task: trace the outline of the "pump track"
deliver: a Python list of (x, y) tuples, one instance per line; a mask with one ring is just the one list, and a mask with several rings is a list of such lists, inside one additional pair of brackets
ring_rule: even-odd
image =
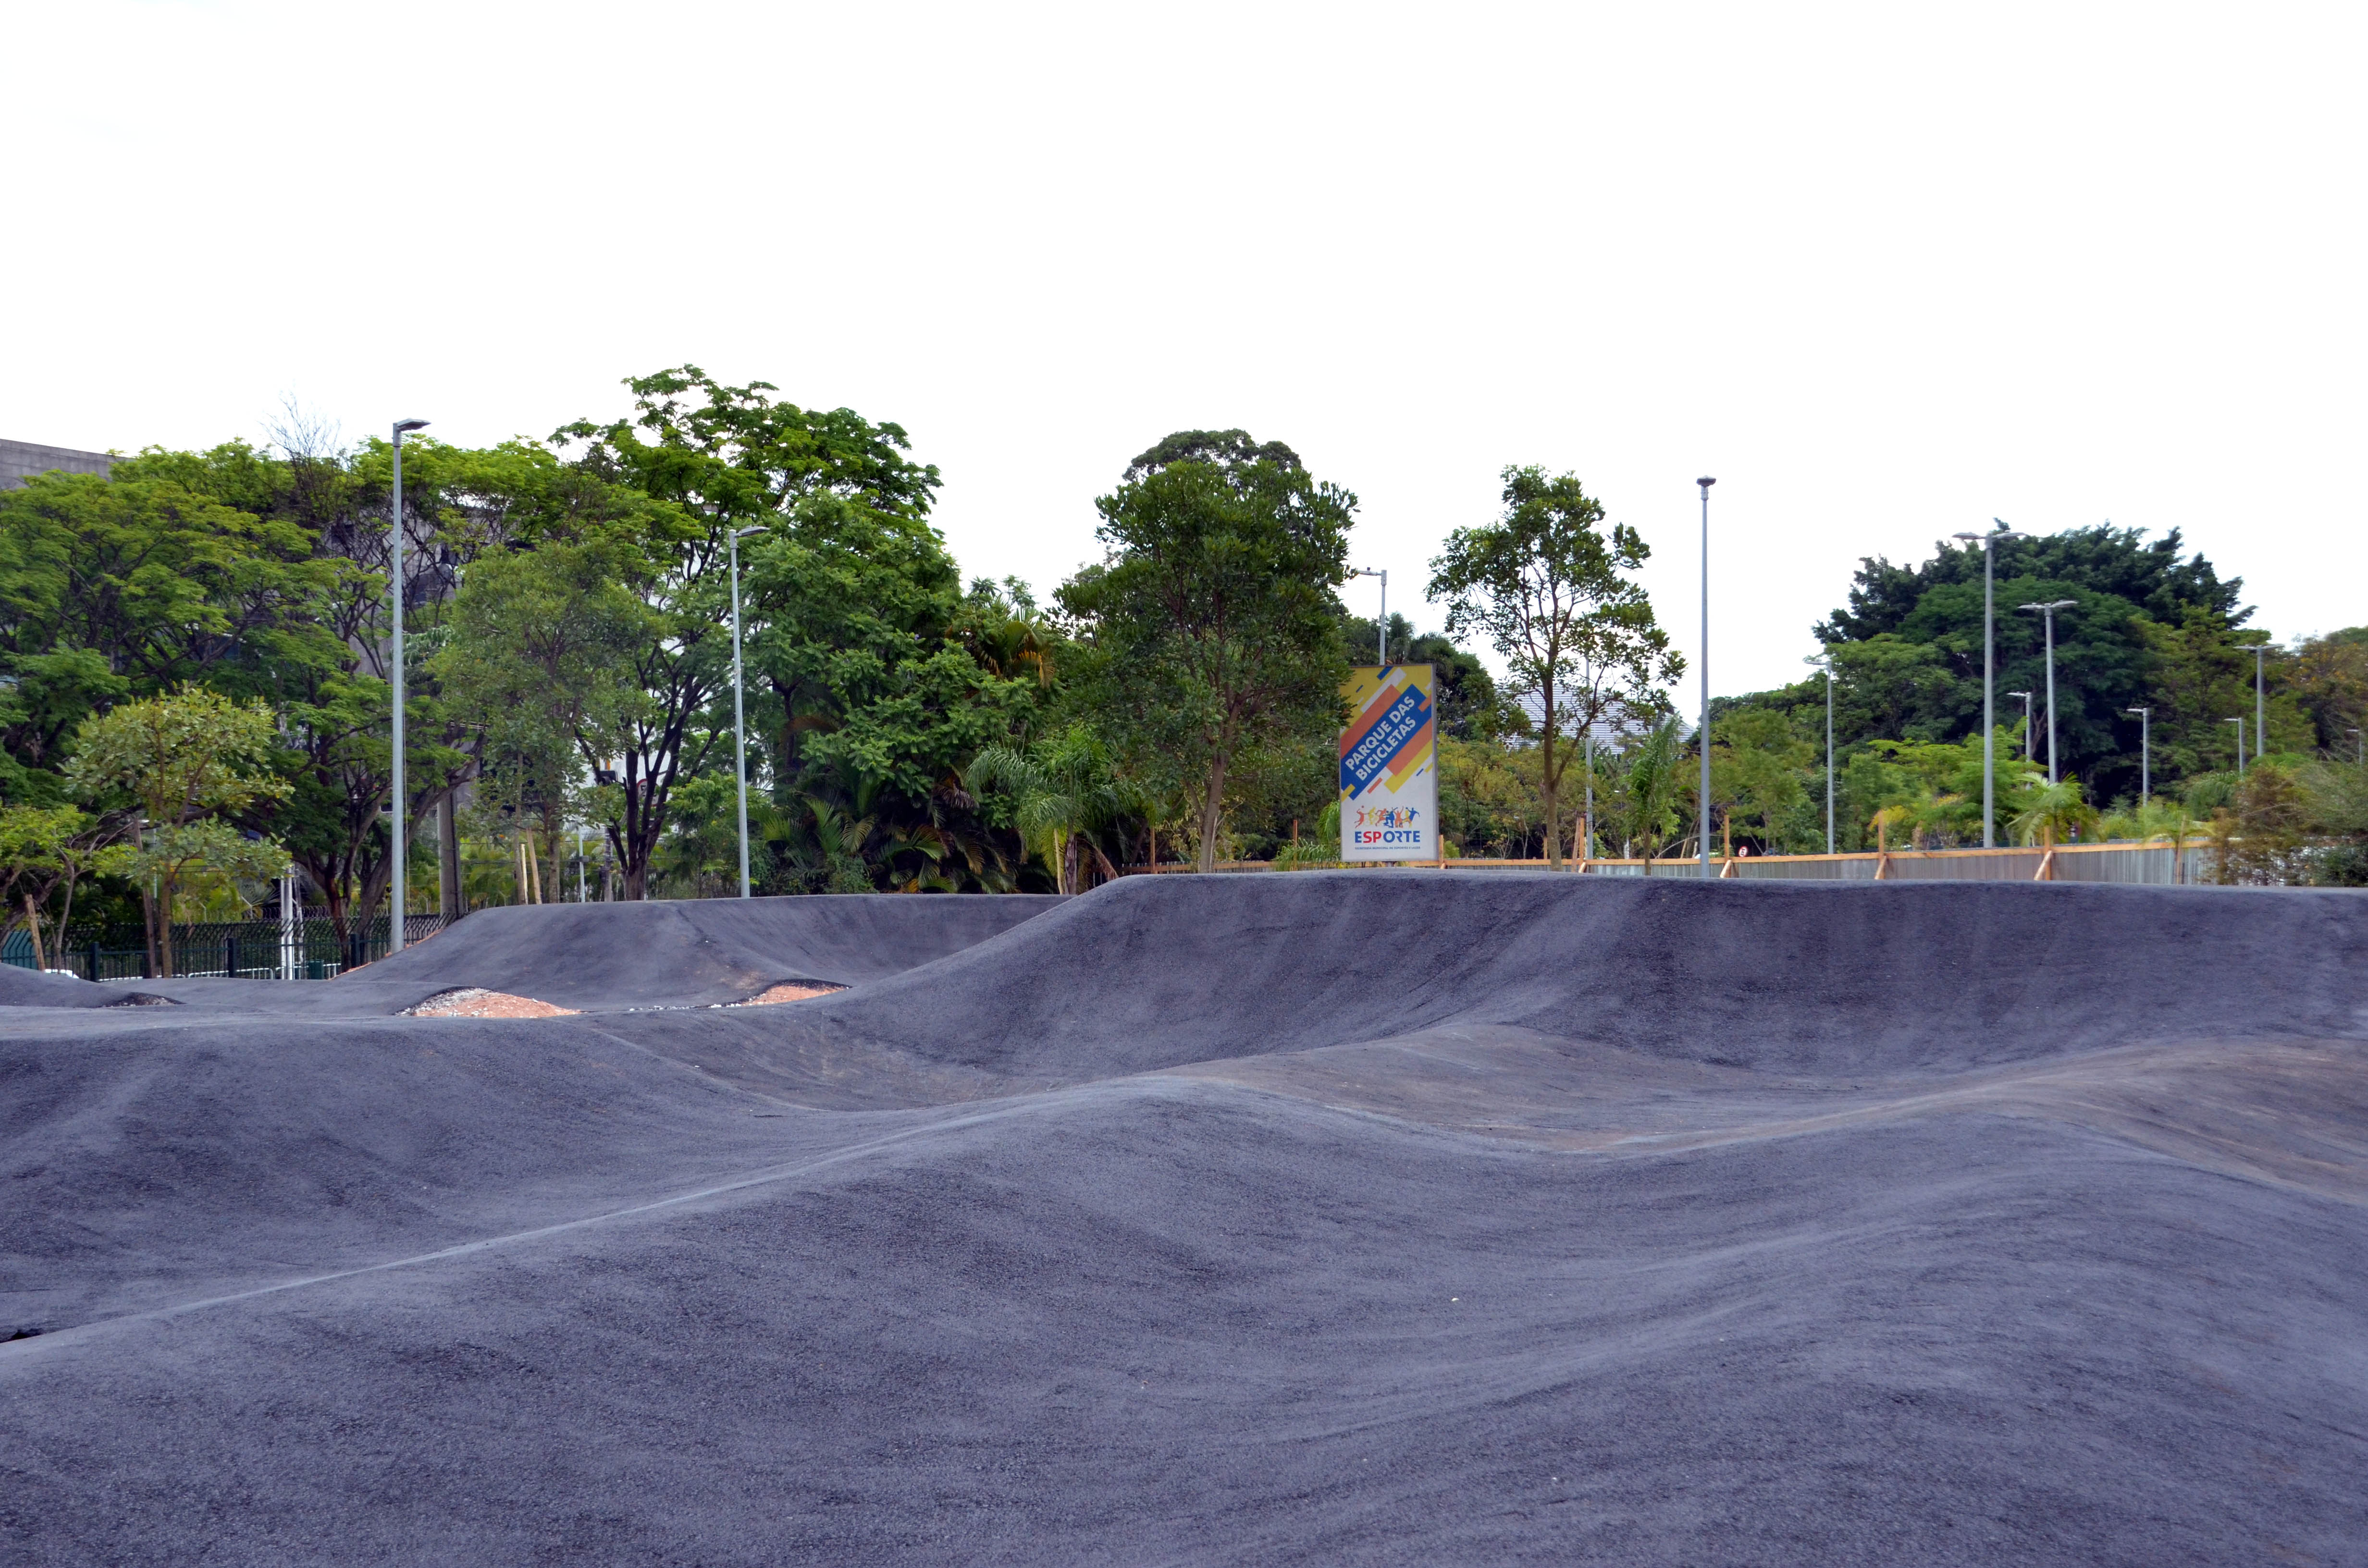
[[(413, 949), (334, 983), (81, 980), (0, 971), (0, 1561), (55, 1564), (2354, 1563), (2368, 1562), (2368, 897), (2342, 892), (1959, 883), (1827, 885), (1415, 871), (1125, 879), (1073, 900), (881, 895), (482, 911)], [(514, 1019), (415, 1016), (436, 998), (477, 988), (574, 1010)], [(778, 1006), (735, 1006), (784, 983), (838, 991)]]

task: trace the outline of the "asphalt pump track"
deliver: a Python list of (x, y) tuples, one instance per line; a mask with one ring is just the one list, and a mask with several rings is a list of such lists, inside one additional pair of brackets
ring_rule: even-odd
[[(47, 1563), (2362, 1562), (2368, 1543), (2368, 901), (2354, 893), (1988, 884), (1831, 885), (1411, 872), (1131, 878), (1077, 899), (827, 898), (491, 911), (339, 982), (85, 982), (0, 971), (0, 1559)], [(411, 1016), (429, 997), (476, 987), (575, 1009), (529, 1020)], [(729, 1006), (782, 983), (847, 988), (781, 1006)]]

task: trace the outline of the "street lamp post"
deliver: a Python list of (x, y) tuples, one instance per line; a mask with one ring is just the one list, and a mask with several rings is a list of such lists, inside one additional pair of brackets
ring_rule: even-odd
[(1702, 510), (1702, 556), (1701, 607), (1702, 622), (1699, 741), (1701, 756), (1698, 801), (1698, 835), (1701, 874), (1706, 880), (1712, 876), (1708, 833), (1710, 811), (1711, 776), (1708, 660), (1709, 619), (1709, 577), (1708, 493), (1716, 481), (1714, 477), (1700, 477), (1696, 483), (1700, 488)]
[(1593, 756), (1595, 735), (1595, 725), (1590, 722), (1586, 728), (1584, 746), (1585, 763), (1585, 818), (1587, 824), (1586, 840), (1581, 851), (1582, 861), (1592, 859), (1596, 840)]
[(1834, 705), (1834, 673), (1830, 647), (1824, 654), (1807, 657), (1804, 663), (1823, 669), (1826, 678), (1826, 830), (1827, 854), (1836, 853), (1834, 740), (1833, 714)]
[(1388, 665), (1387, 652), (1386, 585), (1387, 576), (1386, 569), (1354, 569), (1350, 575), (1377, 577), (1380, 581), (1380, 605), (1377, 614), (1377, 664), (1384, 668)]
[(751, 897), (747, 821), (742, 634), (737, 545), (740, 539), (765, 532), (759, 526), (732, 531), (728, 536), (730, 567), (734, 712), (735, 777), (737, 805), (739, 895), (744, 901)]
[(2006, 695), (2011, 698), (2020, 698), (2023, 702), (2026, 737), (2026, 762), (2035, 761), (2035, 738), (2032, 726), (2032, 702), (2033, 694), (2028, 691), (2009, 691)]
[(403, 437), (406, 433), (426, 427), (429, 421), (414, 418), (393, 423), (393, 467), (391, 562), (392, 641), (391, 654), (392, 699), (392, 887), (390, 953), (404, 950), (406, 932), (405, 889), (406, 877), (405, 843), (407, 789), (405, 764), (405, 694), (404, 633), (403, 503), (402, 461)]
[(2023, 533), (2007, 528), (2001, 519), (1994, 518), (1994, 529), (1987, 533), (1961, 532), (1952, 537), (1979, 546), (1983, 552), (1985, 571), (1985, 665), (1983, 848), (1994, 848), (1994, 570), (1995, 546), (1999, 541), (2028, 537)]
[(2077, 601), (2066, 599), (2038, 604), (2023, 604), (2020, 608), (2041, 612), (2045, 621), (2045, 647), (2047, 728), (2049, 745), (2048, 782), (2052, 788), (2057, 781), (2055, 683), (2053, 664), (2053, 621), (2055, 611), (2077, 607)]
[(2245, 756), (2243, 742), (2245, 720), (2240, 716), (2222, 721), (2237, 726), (2237, 764), (2239, 781), (2243, 779), (2245, 772)]
[(2253, 651), (2256, 655), (2256, 687), (2257, 708), (2255, 730), (2255, 756), (2258, 761), (2266, 756), (2266, 724), (2265, 687), (2263, 663), (2270, 647), (2265, 643), (2254, 645)]
[(2142, 766), (2141, 805), (2150, 797), (2150, 707), (2127, 708), (2124, 711), (2140, 716), (2142, 722)]

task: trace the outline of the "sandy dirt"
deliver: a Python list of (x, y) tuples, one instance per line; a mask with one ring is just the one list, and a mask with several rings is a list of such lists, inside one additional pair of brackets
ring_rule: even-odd
[(741, 1003), (731, 1005), (743, 1006), (766, 1006), (803, 1001), (834, 994), (844, 987), (812, 985), (783, 983), (776, 984)]
[(556, 1006), (537, 999), (476, 988), (466, 988), (441, 994), (408, 1010), (410, 1016), (427, 1017), (458, 1017), (514, 1019), (576, 1016), (579, 1010)]

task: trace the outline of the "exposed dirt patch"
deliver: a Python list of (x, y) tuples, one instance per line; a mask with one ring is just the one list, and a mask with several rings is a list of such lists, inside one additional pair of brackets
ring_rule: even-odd
[(575, 1016), (577, 1011), (534, 999), (477, 988), (463, 988), (438, 994), (408, 1011), (409, 1016), (438, 1017), (523, 1018)]
[(765, 1006), (801, 1001), (829, 994), (846, 987), (785, 983), (774, 985), (743, 1002), (728, 1005), (736, 1006)]

